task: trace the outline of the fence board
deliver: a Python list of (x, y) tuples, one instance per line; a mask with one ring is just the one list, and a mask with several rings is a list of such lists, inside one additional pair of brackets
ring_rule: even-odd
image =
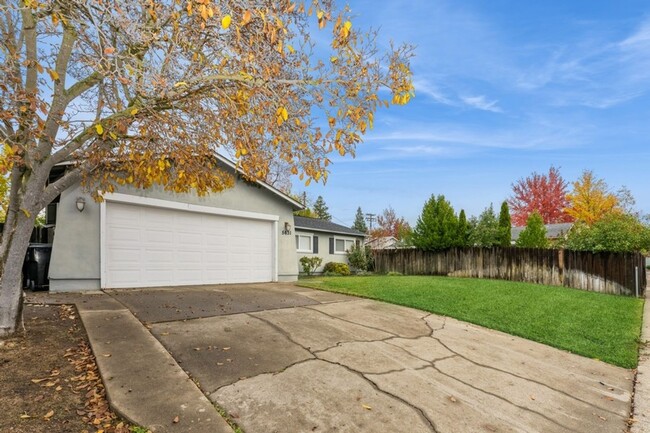
[(416, 249), (374, 250), (375, 271), (380, 273), (395, 272), (410, 275), (442, 275), (449, 276), (498, 279), (568, 287), (590, 291), (624, 295), (634, 295), (636, 290), (636, 272), (639, 279), (639, 295), (643, 295), (647, 281), (644, 256), (638, 253), (594, 253), (577, 251), (503, 247), (481, 248), (475, 246), (466, 248), (455, 248), (434, 252)]

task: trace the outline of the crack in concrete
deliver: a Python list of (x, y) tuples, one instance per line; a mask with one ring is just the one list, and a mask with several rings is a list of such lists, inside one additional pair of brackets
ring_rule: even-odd
[[(389, 337), (385, 339), (368, 341), (361, 341), (339, 342), (330, 348), (318, 351), (313, 351), (309, 348), (297, 342), (284, 330), (280, 327), (266, 319), (249, 314), (249, 316), (257, 319), (267, 324), (282, 334), (291, 342), (309, 352), (314, 358), (299, 361), (285, 368), (279, 372), (273, 373), (262, 373), (265, 374), (277, 374), (293, 366), (310, 361), (317, 360), (341, 367), (365, 380), (368, 383), (377, 391), (405, 404), (415, 410), (431, 429), (435, 433), (439, 433), (433, 420), (429, 419), (422, 409), (416, 406), (400, 397), (382, 389), (373, 381), (365, 376), (363, 373), (341, 363), (332, 361), (319, 357), (318, 354), (346, 343), (372, 342), (379, 341), (384, 341), (396, 337)], [(389, 372), (379, 374), (388, 374)]]
[(439, 316), (443, 318), (443, 322), (440, 328), (433, 328), (429, 322), (426, 319), (433, 316), (437, 316), (433, 313), (430, 313), (425, 316), (422, 319), (427, 327), (430, 329), (429, 337), (433, 337), (434, 333), (438, 331), (444, 330), (447, 322), (448, 317), (446, 316)]
[[(339, 365), (345, 365), (322, 358), (318, 355), (347, 343), (356, 343), (363, 342), (367, 343), (378, 342), (384, 342), (400, 349), (408, 355), (425, 362), (427, 366), (411, 369), (419, 371), (428, 368), (432, 368), (441, 374), (480, 392), (490, 395), (522, 410), (535, 414), (560, 427), (565, 427), (542, 413), (519, 405), (503, 397), (465, 382), (444, 372), (437, 367), (435, 363), (454, 357), (458, 357), (476, 365), (516, 377), (521, 380), (535, 383), (562, 394), (568, 397), (581, 402), (595, 409), (602, 410), (620, 418), (620, 415), (608, 409), (601, 408), (567, 393), (540, 382), (530, 379), (487, 365), (481, 364), (451, 349), (439, 338), (432, 336), (438, 331), (444, 330), (447, 323), (447, 317), (443, 317), (443, 324), (438, 328), (432, 327), (426, 318), (433, 316), (433, 312), (421, 318), (431, 331), (429, 337), (436, 341), (453, 354), (442, 358), (431, 361), (422, 358), (389, 341), (394, 339), (415, 340), (427, 336), (409, 337), (402, 337), (397, 334), (376, 328), (367, 326), (337, 317), (309, 307), (300, 307), (319, 312), (332, 319), (342, 321), (388, 333), (391, 337), (377, 340), (361, 341), (356, 340), (345, 342), (339, 341), (336, 345), (320, 350), (315, 351), (302, 345), (291, 338), (289, 334), (280, 327), (267, 320), (256, 316), (250, 315), (266, 323), (283, 334), (292, 342), (310, 353), (317, 359)], [(406, 371), (407, 368), (377, 373), (363, 373), (346, 366), (350, 371), (354, 371), (366, 378), (364, 374), (371, 374), (379, 376)]]
[(574, 429), (569, 428), (565, 426), (559, 422), (553, 419), (542, 413), (535, 410), (518, 404), (508, 399), (490, 391), (480, 388), (464, 381), (445, 372), (441, 370), (433, 363), (432, 369), (433, 368), (439, 373), (451, 379), (469, 387), (484, 394), (489, 395), (507, 403), (524, 411), (530, 413), (535, 414), (560, 427), (574, 432), (579, 433), (579, 431)]
[[(467, 386), (477, 391), (490, 395), (522, 410), (539, 415), (540, 416), (548, 421), (561, 427), (565, 427), (563, 425), (543, 414), (534, 410), (517, 404), (507, 399), (487, 390), (477, 387), (455, 377), (439, 369), (435, 363), (456, 357), (460, 357), (462, 359), (467, 359), (460, 355), (452, 351), (447, 347), (445, 348), (454, 354), (430, 361), (422, 358), (410, 352), (404, 348), (388, 342), (387, 343), (403, 351), (407, 354), (426, 363), (426, 366), (410, 369), (414, 371), (423, 371), (431, 368), (443, 375), (451, 379)], [(405, 369), (400, 371), (405, 371)]]
[(363, 373), (356, 370), (344, 364), (338, 362), (317, 358), (319, 360), (334, 365), (336, 365), (343, 368), (349, 372), (363, 379), (370, 384), (373, 389), (394, 399), (401, 402), (416, 411), (434, 433), (439, 433), (434, 421), (429, 418), (423, 410), (419, 407), (401, 397), (381, 388), (379, 385), (369, 378)]
[(206, 395), (209, 397), (217, 392), (223, 388), (233, 385), (243, 380), (253, 379), (262, 376), (269, 375), (273, 376), (282, 373), (291, 368), (310, 361), (321, 360), (316, 357), (311, 357), (302, 360), (296, 361), (286, 366), (279, 370), (270, 372), (263, 372), (252, 376), (248, 376), (244, 378), (238, 378), (233, 382), (226, 384), (222, 385), (218, 387), (212, 391), (206, 391)]
[(439, 338), (432, 335), (429, 337), (435, 340), (452, 353), (465, 360), (475, 365), (495, 371), (529, 382), (534, 383), (563, 395), (588, 406), (595, 409), (604, 411), (612, 415), (620, 418), (622, 416), (616, 412), (609, 409), (598, 406), (592, 403), (577, 397), (565, 391), (553, 387), (543, 382), (530, 378), (519, 375), (510, 371), (503, 370), (493, 366), (481, 363), (469, 358), (458, 352), (453, 350)]
[(301, 308), (308, 309), (321, 314), (325, 315), (325, 316), (335, 320), (339, 320), (348, 323), (377, 331), (384, 333), (389, 334), (395, 337), (400, 337), (399, 335), (389, 331), (376, 327), (363, 324), (339, 317), (330, 314), (316, 309), (309, 306), (306, 306)]

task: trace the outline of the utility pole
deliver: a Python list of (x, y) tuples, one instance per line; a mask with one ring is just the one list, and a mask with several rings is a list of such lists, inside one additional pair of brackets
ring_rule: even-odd
[(368, 213), (366, 213), (365, 216), (367, 223), (368, 221), (369, 230), (372, 230), (374, 221), (376, 221), (376, 214)]

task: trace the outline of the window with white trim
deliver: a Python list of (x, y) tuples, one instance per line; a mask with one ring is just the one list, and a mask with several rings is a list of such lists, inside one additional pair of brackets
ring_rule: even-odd
[(310, 235), (296, 235), (296, 247), (298, 252), (306, 252), (310, 253), (313, 252), (312, 243), (312, 236)]
[(347, 253), (351, 249), (354, 244), (354, 240), (336, 238), (335, 241), (335, 245), (334, 252), (337, 254), (342, 254)]

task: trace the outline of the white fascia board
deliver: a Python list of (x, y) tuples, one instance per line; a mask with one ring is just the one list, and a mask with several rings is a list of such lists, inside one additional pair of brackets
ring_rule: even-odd
[[(281, 191), (263, 181), (259, 180), (255, 180), (256, 183), (290, 203), (299, 210), (305, 209), (304, 205)], [(243, 174), (243, 171), (234, 163), (226, 157), (216, 152), (216, 157), (223, 163), (238, 172)]]
[(103, 196), (104, 201), (154, 207), (208, 214), (259, 220), (268, 221), (279, 221), (279, 216), (275, 215), (246, 211), (212, 207), (179, 202), (132, 195), (120, 193), (108, 193)]

